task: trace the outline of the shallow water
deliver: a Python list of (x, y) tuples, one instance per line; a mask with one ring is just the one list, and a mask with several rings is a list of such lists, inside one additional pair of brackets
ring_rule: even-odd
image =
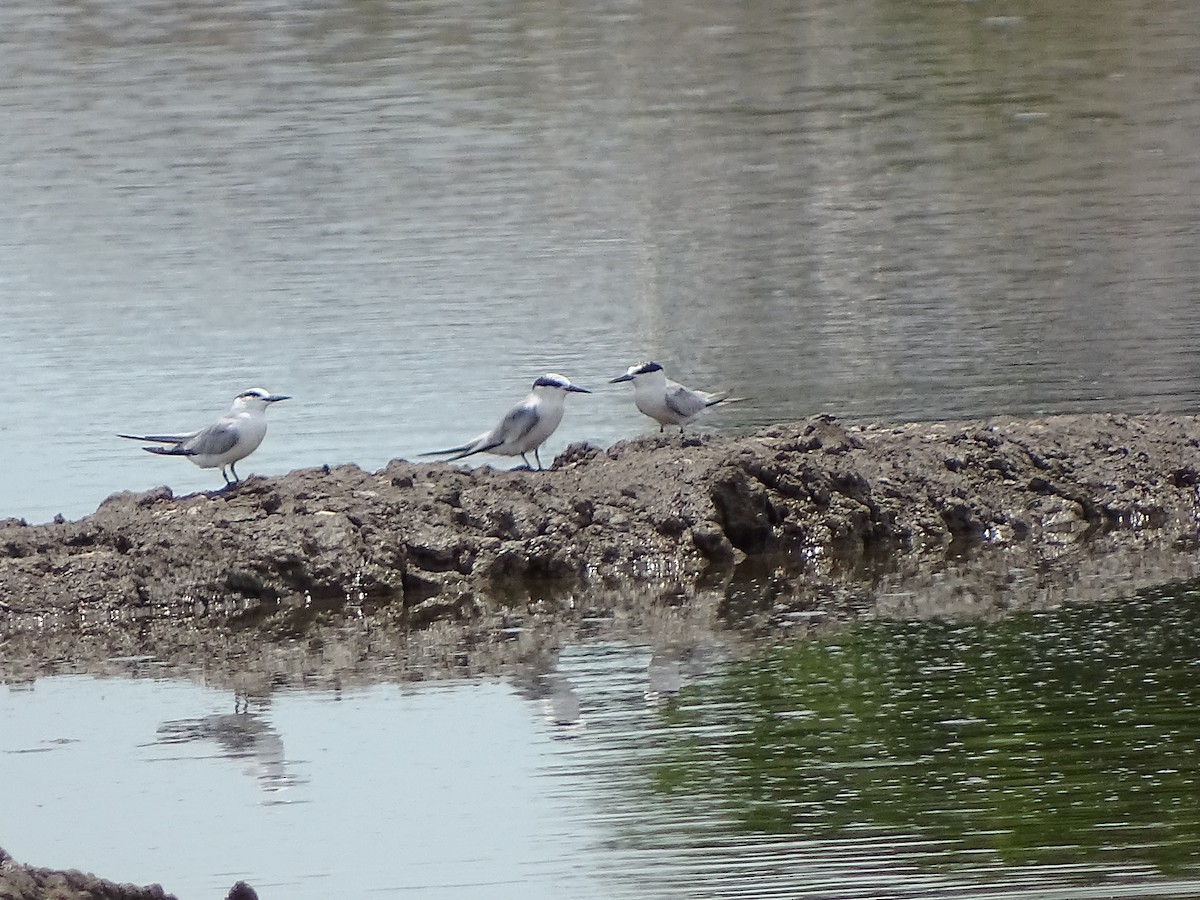
[(6, 849), (20, 858), (87, 869), (122, 880), (160, 882), (181, 897), (218, 897), (237, 879), (248, 879), (264, 897), (395, 896), (521, 896), (525, 883), (539, 886), (534, 896), (603, 896), (593, 875), (571, 871), (594, 834), (553, 792), (539, 771), (554, 754), (553, 731), (540, 724), (529, 704), (498, 683), (465, 683), (413, 689), (391, 684), (339, 693), (292, 693), (272, 697), (269, 704), (242, 706), (231, 695), (191, 683), (166, 680), (95, 680), (81, 675), (44, 679), (5, 698)]
[(1124, 602), (1015, 614), (998, 622), (865, 620), (811, 639), (746, 646), (740, 638), (654, 648), (628, 640), (596, 640), (566, 647), (551, 661), (518, 675), (416, 684), (385, 681), (337, 689), (279, 674), (279, 688), (240, 695), (140, 657), (124, 664), (143, 677), (49, 676), (0, 688), (0, 778), (6, 786), (0, 817), (2, 844), (20, 860), (88, 868), (121, 880), (161, 881), (184, 900), (216, 896), (243, 877), (265, 896), (690, 897), (1200, 897), (1200, 728), (1193, 713), (1200, 698), (1200, 588), (1145, 592)]
[(111, 492), (169, 483), (178, 493), (220, 485), (219, 475), (144, 454), (115, 431), (193, 429), (225, 410), (234, 392), (258, 383), (297, 399), (272, 410), (272, 432), (242, 474), (352, 461), (374, 470), (391, 458), (456, 444), (490, 426), (543, 370), (560, 370), (599, 393), (573, 400), (549, 453), (580, 439), (606, 444), (653, 429), (610, 378), (647, 356), (698, 388), (733, 388), (749, 400), (709, 418), (709, 428), (736, 430), (817, 413), (903, 420), (1035, 411), (1193, 409), (1200, 390), (1195, 274), (1200, 267), (1200, 100), (1194, 78), (1200, 31), (1193, 0), (1072, 0), (1051, 4), (877, 0), (548, 4), (152, 0), (0, 3), (0, 125), (8, 152), (0, 176), (0, 351), (6, 381), (1, 426), (0, 515), (80, 517)]

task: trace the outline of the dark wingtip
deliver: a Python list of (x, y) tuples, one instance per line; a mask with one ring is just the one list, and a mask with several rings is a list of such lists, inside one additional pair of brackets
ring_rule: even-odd
[(176, 445), (168, 447), (163, 447), (151, 446), (142, 448), (144, 451), (158, 455), (170, 455), (193, 456), (198, 454), (193, 450), (185, 449)]

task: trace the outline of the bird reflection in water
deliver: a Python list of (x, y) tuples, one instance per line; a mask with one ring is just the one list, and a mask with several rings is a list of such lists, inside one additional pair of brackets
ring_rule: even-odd
[(650, 703), (664, 703), (674, 700), (681, 688), (683, 675), (680, 654), (667, 650), (655, 650), (647, 666), (647, 684), (645, 694), (646, 701)]
[(703, 641), (696, 643), (682, 644), (670, 643), (654, 649), (647, 667), (645, 697), (646, 702), (655, 705), (673, 705), (678, 699), (683, 688), (705, 678), (717, 668), (727, 657), (727, 650), (714, 642)]
[(240, 711), (230, 714), (217, 714), (191, 719), (183, 719), (164, 722), (157, 729), (157, 744), (179, 744), (213, 741), (218, 746), (220, 755), (229, 759), (246, 762), (245, 773), (255, 777), (263, 791), (276, 792), (304, 782), (289, 772), (282, 738), (265, 717), (241, 707)]
[(555, 738), (568, 738), (584, 726), (580, 698), (567, 678), (556, 672), (532, 672), (526, 676), (514, 680), (514, 686), (521, 697), (541, 704), (545, 719), (555, 728)]

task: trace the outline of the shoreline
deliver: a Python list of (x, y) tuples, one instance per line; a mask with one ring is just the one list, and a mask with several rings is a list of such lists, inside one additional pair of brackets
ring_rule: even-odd
[(274, 478), (253, 477), (228, 490), (175, 497), (168, 488), (114, 494), (82, 520), (31, 526), (12, 518), (0, 522), (0, 620), (124, 616), (345, 599), (395, 606), (410, 626), (474, 619), (495, 600), (548, 592), (670, 582), (688, 592), (746, 569), (781, 566), (797, 577), (870, 565), (928, 566), (966, 552), (1001, 553), (1017, 568), (1067, 567), (1086, 556), (1175, 550), (1190, 558), (1200, 532), (1200, 418), (1183, 416), (1096, 414), (946, 423), (846, 426), (824, 416), (735, 438), (654, 435), (599, 449), (573, 444), (543, 473), (394, 460), (375, 474), (351, 465), (305, 469)]

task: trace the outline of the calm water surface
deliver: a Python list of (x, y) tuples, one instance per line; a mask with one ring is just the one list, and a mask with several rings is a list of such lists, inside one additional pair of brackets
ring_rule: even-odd
[(112, 438), (120, 429), (183, 430), (209, 421), (242, 389), (258, 383), (297, 399), (272, 411), (272, 432), (246, 473), (352, 461), (368, 467), (462, 441), (489, 426), (545, 370), (560, 370), (599, 393), (577, 399), (548, 451), (582, 439), (604, 444), (648, 430), (626, 392), (604, 382), (645, 356), (697, 387), (730, 387), (752, 399), (708, 421), (730, 431), (827, 411), (852, 419), (902, 419), (1082, 410), (1194, 409), (1200, 389), (1200, 311), (1195, 284), (1200, 254), (1200, 101), (1196, 78), (1200, 25), (1193, 0), (1069, 0), (1052, 4), (879, 0), (550, 4), (110, 0), (0, 3), (0, 361), (6, 381), (0, 428), (0, 513), (38, 520), (89, 513), (109, 493), (167, 482), (180, 493), (220, 484), (217, 477)]
[[(864, 621), (832, 634), (733, 654), (712, 643), (666, 652), (619, 640), (567, 647), (552, 663), (520, 676), (422, 685), (383, 683), (349, 689), (280, 690), (242, 698), (161, 669), (152, 677), (51, 676), (0, 688), (0, 776), (6, 786), (0, 828), (5, 847), (19, 858), (94, 869), (121, 879), (164, 882), (184, 900), (219, 896), (236, 878), (247, 878), (267, 897), (389, 896), (474, 897), (1200, 897), (1200, 588), (1152, 591), (1124, 602), (1013, 615), (997, 623)], [(128, 669), (152, 675), (154, 661), (139, 658)]]

